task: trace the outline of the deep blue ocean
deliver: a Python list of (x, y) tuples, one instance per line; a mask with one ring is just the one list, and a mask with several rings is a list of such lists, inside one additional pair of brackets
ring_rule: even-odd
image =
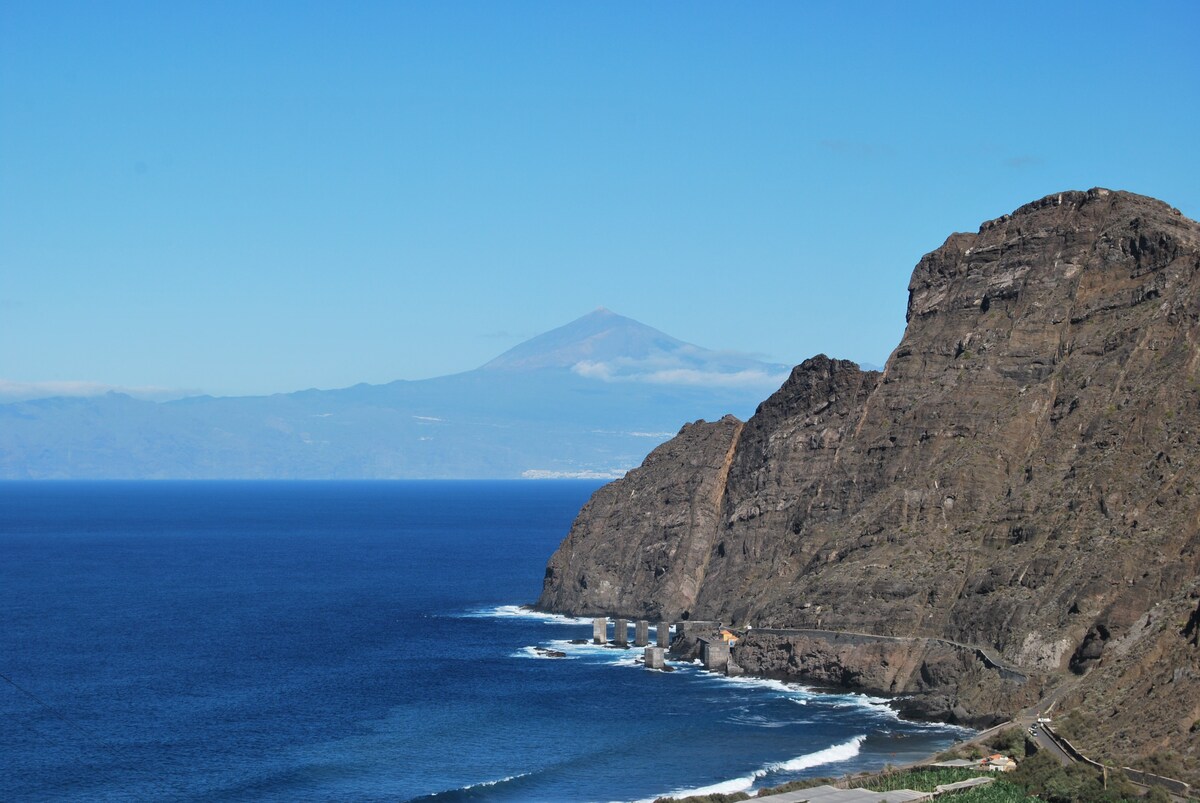
[[(773, 785), (805, 775), (836, 775), (924, 756), (947, 745), (961, 730), (901, 721), (880, 701), (853, 695), (823, 694), (773, 681), (718, 678), (687, 664), (668, 674), (635, 665), (639, 652), (569, 644), (591, 636), (590, 622), (524, 613), (518, 606), (536, 600), (547, 559), (598, 482), (420, 482), (2, 483), (0, 493), (0, 800), (391, 801), (629, 801), (709, 787), (721, 791)], [(538, 646), (567, 651), (566, 659), (538, 657)]]

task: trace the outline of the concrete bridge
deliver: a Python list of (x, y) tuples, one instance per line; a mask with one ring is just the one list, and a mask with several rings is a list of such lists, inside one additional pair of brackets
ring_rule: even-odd
[[(634, 624), (634, 636), (633, 647), (644, 647), (644, 661), (647, 669), (665, 669), (665, 654), (670, 645), (670, 624), (662, 620), (655, 624), (656, 644), (651, 646), (649, 636), (650, 623), (646, 620), (636, 620)], [(612, 644), (618, 647), (629, 647), (629, 628), (630, 620), (616, 617), (613, 621), (613, 637), (610, 643), (608, 636), (609, 618), (594, 618), (593, 623), (593, 643), (600, 645)]]
[[(701, 647), (702, 662), (706, 669), (734, 676), (741, 675), (745, 671), (732, 660), (730, 644), (720, 637), (721, 622), (692, 620), (673, 623), (677, 637), (696, 638)], [(634, 640), (632, 646), (645, 648), (645, 664), (647, 668), (660, 669), (665, 668), (665, 656), (672, 643), (670, 634), (671, 624), (662, 620), (655, 624), (655, 645), (650, 644), (649, 633), (650, 621), (637, 619), (634, 623)], [(629, 627), (631, 620), (623, 618), (613, 618), (613, 638), (608, 638), (609, 618), (599, 617), (593, 619), (593, 644), (630, 648)]]
[[(623, 618), (613, 618), (613, 637), (610, 642), (608, 635), (609, 618), (600, 617), (593, 619), (593, 643), (600, 645), (611, 643), (616, 646), (630, 647), (629, 634), (629, 627), (631, 620)], [(650, 645), (649, 633), (650, 622), (646, 620), (633, 621), (635, 633), (632, 647), (645, 647)], [(670, 646), (670, 623), (660, 621), (655, 624), (656, 636), (656, 646), (666, 648)]]

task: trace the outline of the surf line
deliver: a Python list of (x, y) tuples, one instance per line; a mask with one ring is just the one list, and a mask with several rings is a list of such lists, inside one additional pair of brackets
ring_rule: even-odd
[(865, 734), (860, 734), (845, 742), (835, 745), (785, 761), (768, 764), (754, 771), (748, 775), (697, 788), (673, 790), (662, 795), (641, 799), (635, 803), (650, 803), (662, 797), (686, 798), (686, 797), (734, 793), (751, 791), (755, 784), (765, 776), (775, 773), (787, 773), (798, 772), (815, 767), (847, 761), (854, 758), (859, 754), (862, 744), (867, 738)]
[[(670, 645), (686, 654), (669, 662), (672, 669), (684, 670), (684, 676), (744, 687), (756, 687), (782, 694), (790, 702), (806, 706), (815, 699), (828, 698), (831, 703), (851, 705), (899, 719), (899, 714), (883, 699), (860, 693), (830, 694), (784, 680), (747, 675), (739, 671), (731, 671), (730, 644), (737, 635), (715, 622), (675, 623), (675, 638), (671, 639), (667, 623), (659, 623), (654, 636), (664, 636)], [(538, 646), (521, 648), (511, 656), (534, 659), (603, 657), (609, 666), (651, 666), (648, 658), (652, 649), (646, 623), (619, 619), (570, 617), (531, 610), (520, 606), (504, 606), (493, 614), (497, 618), (525, 618), (547, 624), (593, 624), (592, 638), (553, 639)], [(765, 777), (800, 773), (815, 767), (840, 764), (858, 758), (869, 735), (860, 733), (847, 740), (789, 759), (765, 764), (747, 774), (696, 788), (682, 788), (644, 799), (649, 802), (663, 796), (679, 797), (752, 791)], [(631, 657), (630, 628), (636, 628), (635, 645), (646, 646), (647, 660)], [(699, 651), (701, 657), (687, 660)]]
[(423, 801), (449, 796), (450, 799), (473, 790), (488, 788), (511, 783), (518, 780), (529, 777), (535, 773), (531, 772), (524, 772), (497, 779), (473, 783), (462, 786), (429, 793), (409, 799), (406, 803), (419, 803)]

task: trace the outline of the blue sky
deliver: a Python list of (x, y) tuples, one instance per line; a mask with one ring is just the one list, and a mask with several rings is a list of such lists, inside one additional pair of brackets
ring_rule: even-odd
[(915, 262), (947, 237), (1051, 192), (1102, 186), (1154, 195), (1200, 218), (1200, 3), (967, 3), (63, 3), (6, 1), (0, 4), (0, 384), (58, 382), (248, 394), (427, 377), (474, 368), (517, 342), (604, 306), (697, 344), (793, 363), (819, 352), (881, 364), (902, 334), (907, 280)]

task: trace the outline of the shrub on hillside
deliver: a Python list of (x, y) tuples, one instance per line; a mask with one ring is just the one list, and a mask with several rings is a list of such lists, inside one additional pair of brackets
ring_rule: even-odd
[(690, 796), (685, 798), (663, 797), (657, 798), (653, 803), (737, 803), (741, 801), (749, 800), (751, 797), (748, 793), (742, 792), (737, 792), (733, 793), (717, 793), (695, 796)]
[(1142, 803), (1172, 803), (1173, 799), (1169, 793), (1161, 787), (1153, 786), (1144, 798), (1142, 798)]
[(1018, 760), (1026, 755), (1026, 735), (1022, 729), (1015, 727), (998, 732), (987, 740), (988, 745), (995, 751)]
[(1041, 751), (1025, 759), (1010, 777), (1012, 781), (1024, 787), (1026, 791), (1052, 803), (1120, 803), (1124, 801), (1137, 799), (1136, 789), (1122, 776), (1110, 774), (1106, 789), (1101, 775), (1088, 765), (1079, 763), (1064, 767), (1047, 752)]

